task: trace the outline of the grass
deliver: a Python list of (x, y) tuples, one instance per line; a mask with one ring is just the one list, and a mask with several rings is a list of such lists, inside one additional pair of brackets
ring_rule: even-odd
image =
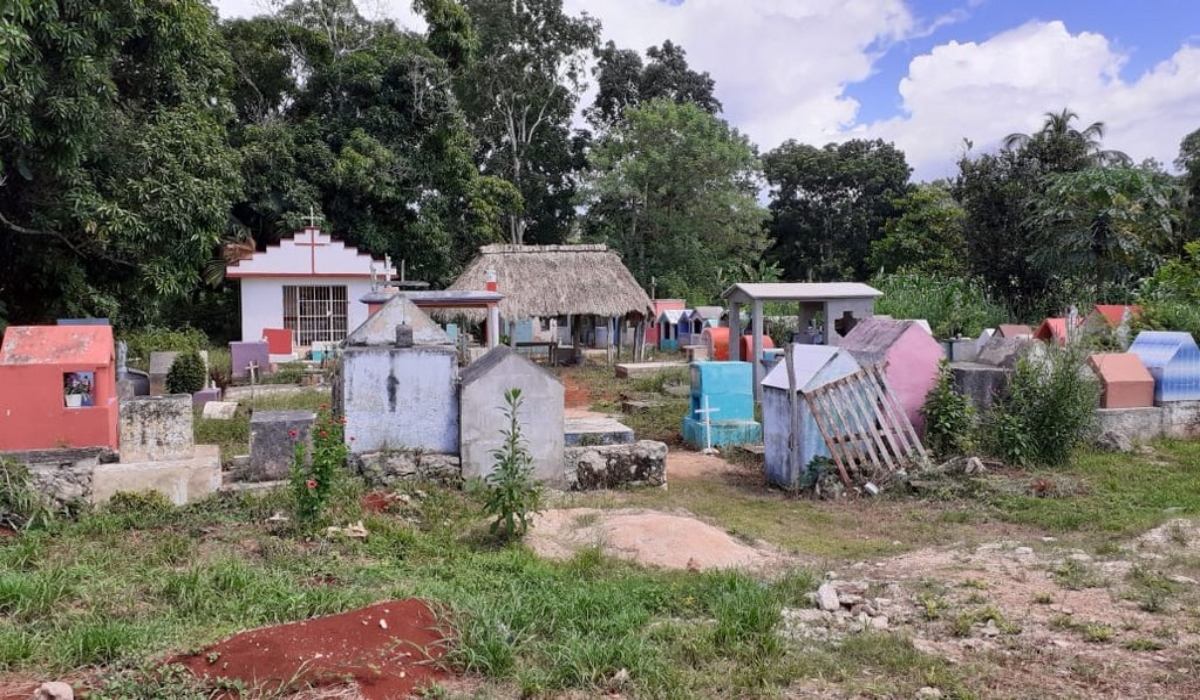
[(1086, 491), (1063, 498), (1043, 498), (1026, 494), (999, 494), (989, 499), (997, 515), (1007, 521), (1033, 526), (1053, 532), (1088, 532), (1096, 535), (1127, 536), (1138, 534), (1161, 524), (1171, 517), (1185, 517), (1200, 513), (1200, 491), (1194, 487), (1200, 480), (1200, 442), (1165, 441), (1155, 444), (1155, 459), (1140, 459), (1134, 463), (1128, 455), (1085, 452), (1079, 455), (1072, 466), (1044, 474), (1049, 479), (1071, 478), (1081, 480), (1086, 486)]
[[(281, 525), (264, 522), (266, 515), (287, 506), (279, 494), (223, 496), (177, 509), (135, 498), (0, 544), (0, 670), (61, 675), (93, 666), (112, 667), (130, 684), (129, 668), (202, 647), (240, 629), (344, 611), (384, 599), (419, 595), (444, 605), (458, 640), (450, 660), (459, 668), (530, 694), (605, 690), (624, 668), (634, 695), (752, 695), (777, 692), (805, 674), (846, 668), (835, 655), (814, 657), (789, 646), (778, 633), (782, 607), (804, 605), (817, 580), (812, 572), (796, 570), (765, 581), (735, 572), (700, 573), (648, 571), (607, 559), (593, 548), (564, 563), (542, 560), (520, 545), (498, 547), (481, 537), (480, 503), (467, 494), (423, 484), (424, 498), (413, 498), (393, 515), (363, 514), (357, 507), (357, 491), (348, 488), (338, 507), (338, 520), (364, 520), (371, 535), (362, 541), (343, 539), (298, 542)], [(917, 654), (918, 663), (942, 668), (941, 663)]]

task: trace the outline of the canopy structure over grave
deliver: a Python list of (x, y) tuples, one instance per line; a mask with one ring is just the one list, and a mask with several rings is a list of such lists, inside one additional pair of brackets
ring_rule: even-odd
[(308, 226), (276, 246), (270, 246), (264, 251), (252, 252), (229, 265), (225, 276), (241, 281), (241, 301), (242, 341), (261, 341), (265, 329), (281, 328), (293, 331), (296, 345), (307, 348), (315, 342), (338, 342), (367, 318), (367, 309), (356, 301), (379, 281), (391, 279), (397, 272), (388, 260), (380, 261), (332, 237), (315, 226)]
[(1128, 351), (1138, 356), (1155, 380), (1155, 403), (1200, 400), (1200, 349), (1191, 335), (1185, 332), (1143, 331), (1137, 337)]
[[(763, 302), (797, 303), (798, 328), (802, 330), (811, 325), (819, 313), (825, 325), (824, 344), (835, 346), (859, 321), (874, 316), (874, 300), (882, 296), (882, 292), (862, 283), (738, 283), (726, 290), (722, 296), (729, 304), (730, 339), (741, 337), (741, 306), (751, 305), (752, 342), (755, 395), (760, 398), (763, 369), (760, 361), (763, 350)], [(739, 344), (730, 340), (730, 361), (740, 360)]]
[[(678, 324), (678, 319), (686, 309), (686, 301), (681, 299), (652, 299), (653, 314), (646, 331), (645, 342), (649, 345), (656, 345), (661, 347), (661, 342), (664, 338), (661, 323), (664, 312), (670, 311), (674, 313), (672, 324)], [(678, 345), (677, 329), (672, 328), (671, 343), (669, 349), (676, 349)]]
[[(492, 274), (497, 290), (504, 296), (499, 305), (499, 312), (505, 321), (512, 322), (535, 318), (594, 316), (609, 319), (632, 317), (649, 320), (653, 312), (652, 302), (617, 254), (604, 245), (560, 245), (540, 246), (491, 245), (480, 248), (480, 252), (448, 289), (455, 291), (486, 289)], [(460, 314), (478, 322), (486, 317), (483, 310), (468, 309)], [(577, 324), (573, 330), (577, 341), (579, 329)]]

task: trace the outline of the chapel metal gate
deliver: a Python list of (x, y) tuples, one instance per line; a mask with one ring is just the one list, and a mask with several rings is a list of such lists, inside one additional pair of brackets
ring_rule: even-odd
[(863, 482), (876, 482), (914, 463), (925, 466), (929, 459), (898, 397), (888, 385), (881, 364), (864, 368), (806, 393), (813, 417), (842, 480), (848, 489), (854, 486), (851, 471), (858, 474)]

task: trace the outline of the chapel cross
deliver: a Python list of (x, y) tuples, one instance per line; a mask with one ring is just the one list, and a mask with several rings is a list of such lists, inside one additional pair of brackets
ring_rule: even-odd
[(302, 217), (302, 219), (307, 220), (309, 227), (316, 228), (316, 221), (322, 217), (316, 217), (313, 207), (310, 206), (310, 212), (308, 216)]

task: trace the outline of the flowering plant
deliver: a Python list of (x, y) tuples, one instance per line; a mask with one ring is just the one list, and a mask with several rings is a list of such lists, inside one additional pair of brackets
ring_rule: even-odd
[(91, 387), (89, 382), (85, 379), (76, 374), (71, 374), (64, 386), (64, 393), (67, 395), (85, 395), (91, 393)]
[(290, 475), (296, 519), (302, 523), (315, 524), (322, 518), (330, 495), (344, 468), (349, 451), (344, 438), (343, 421), (333, 418), (326, 405), (322, 405), (308, 439), (303, 441), (295, 430), (289, 434), (295, 442), (295, 453)]

